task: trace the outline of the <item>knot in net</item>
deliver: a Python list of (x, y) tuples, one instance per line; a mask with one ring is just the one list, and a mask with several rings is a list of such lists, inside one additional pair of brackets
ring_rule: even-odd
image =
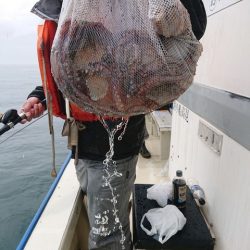
[(193, 34), (188, 12), (179, 0), (91, 0), (72, 0), (63, 4), (57, 31), (54, 41), (51, 54), (52, 72), (55, 80), (59, 88), (68, 99), (86, 111), (100, 115), (107, 115), (116, 117), (136, 115), (152, 111), (178, 98), (192, 83), (197, 63), (202, 51), (202, 47)]

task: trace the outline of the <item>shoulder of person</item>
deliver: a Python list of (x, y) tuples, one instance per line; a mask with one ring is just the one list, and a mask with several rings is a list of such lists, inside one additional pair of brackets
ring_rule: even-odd
[(62, 6), (62, 4), (63, 0), (40, 0), (35, 4), (31, 10), (31, 12), (35, 14), (41, 18), (47, 20), (52, 20), (58, 22)]
[(193, 32), (197, 39), (200, 40), (203, 36), (205, 32), (207, 24), (207, 16), (203, 1), (205, 0), (194, 0), (196, 1), (190, 0), (180, 0), (189, 13)]

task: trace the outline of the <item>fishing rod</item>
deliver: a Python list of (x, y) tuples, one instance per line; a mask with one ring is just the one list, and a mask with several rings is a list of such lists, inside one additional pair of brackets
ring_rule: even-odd
[[(18, 123), (19, 123), (24, 119), (26, 118), (26, 114), (23, 112), (19, 114), (18, 114), (17, 110), (13, 109), (11, 109), (5, 112), (5, 113), (0, 115), (0, 122), (4, 124), (5, 124), (0, 130), (0, 136), (12, 128)], [(45, 99), (40, 102), (42, 105), (46, 105), (46, 99)]]
[(29, 122), (27, 125), (16, 131), (6, 138), (4, 140), (0, 141), (0, 146), (3, 142), (4, 143), (14, 136), (22, 131), (33, 124), (34, 123), (41, 119), (45, 116), (49, 114), (47, 113), (46, 113), (42, 115), (33, 121)]
[[(23, 112), (19, 114), (18, 115), (17, 110), (12, 109), (10, 110), (9, 110), (3, 114), (0, 114), (0, 123), (6, 124), (0, 129), (0, 136), (12, 128), (18, 123), (27, 118), (24, 112)], [(51, 175), (52, 177), (56, 177), (57, 175), (55, 159), (55, 142), (54, 137), (53, 122), (50, 120), (51, 124), (49, 122), (50, 126), (50, 132), (52, 139), (52, 147), (53, 161), (53, 165), (51, 171)], [(30, 124), (29, 124), (20, 130), (15, 133), (4, 140), (0, 142), (0, 144), (1, 144), (10, 138), (15, 134), (19, 132), (28, 126), (32, 124), (31, 122)], [(49, 112), (44, 115), (41, 116), (37, 119), (34, 122), (48, 114), (49, 114), (49, 119), (52, 119), (50, 114)], [(46, 107), (46, 99), (45, 99), (40, 102), (40, 103)]]

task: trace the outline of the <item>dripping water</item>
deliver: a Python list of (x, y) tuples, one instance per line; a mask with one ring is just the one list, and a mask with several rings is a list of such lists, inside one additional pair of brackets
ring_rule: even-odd
[[(125, 248), (124, 243), (126, 239), (122, 224), (118, 216), (117, 201), (118, 194), (115, 194), (115, 188), (111, 184), (111, 180), (122, 177), (122, 173), (117, 172), (116, 161), (112, 160), (114, 153), (114, 142), (115, 136), (118, 131), (122, 130), (121, 134), (118, 136), (118, 140), (122, 140), (122, 138), (125, 133), (128, 123), (128, 119), (123, 118), (121, 122), (112, 128), (109, 127), (105, 120), (102, 117), (100, 120), (106, 130), (108, 134), (109, 140), (109, 146), (110, 146), (109, 150), (106, 154), (106, 158), (103, 162), (104, 168), (104, 174), (103, 178), (104, 182), (103, 187), (108, 187), (111, 192), (111, 197), (110, 202), (112, 203), (113, 209), (112, 209), (115, 222), (118, 226), (121, 234), (121, 238), (120, 242), (123, 250)], [(108, 215), (110, 211), (108, 210), (103, 212), (103, 217), (100, 213), (95, 216), (95, 223), (101, 226), (98, 228), (92, 228), (94, 233), (103, 236), (107, 236), (111, 234), (111, 231), (105, 228), (105, 224), (108, 224)]]

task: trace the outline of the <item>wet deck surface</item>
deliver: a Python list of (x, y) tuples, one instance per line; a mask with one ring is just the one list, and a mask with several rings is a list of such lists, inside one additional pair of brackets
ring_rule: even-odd
[[(136, 179), (135, 184), (148, 184), (161, 183), (169, 180), (168, 173), (167, 160), (161, 160), (160, 153), (160, 137), (155, 135), (150, 135), (146, 142), (147, 149), (149, 150), (151, 154), (151, 158), (147, 159), (143, 158), (140, 154), (139, 159), (137, 164)], [(151, 124), (148, 119), (146, 119), (147, 123), (147, 127), (149, 132), (150, 133), (151, 129), (151, 127), (150, 129)]]

